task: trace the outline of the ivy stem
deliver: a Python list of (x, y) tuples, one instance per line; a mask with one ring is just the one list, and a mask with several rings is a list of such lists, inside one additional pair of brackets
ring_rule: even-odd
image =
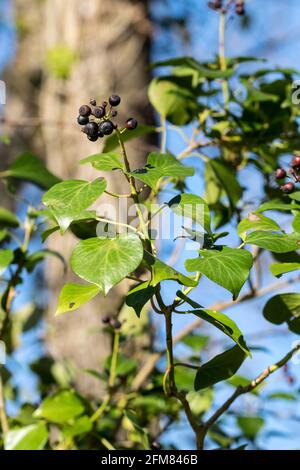
[(98, 420), (100, 416), (104, 413), (111, 399), (112, 395), (112, 391), (114, 386), (116, 375), (117, 364), (119, 348), (120, 333), (121, 332), (117, 330), (114, 335), (114, 337), (112, 353), (110, 369), (108, 384), (108, 392), (105, 396), (100, 406), (94, 413), (91, 417), (90, 420), (92, 423)]
[(136, 188), (134, 177), (130, 175), (131, 171), (130, 165), (127, 154), (126, 150), (120, 131), (116, 128), (116, 132), (121, 149), (124, 163), (127, 174), (124, 174), (129, 182), (131, 191), (131, 196), (135, 205), (140, 224), (141, 230), (145, 238), (148, 242), (149, 248), (152, 253), (151, 243), (150, 241), (147, 227), (141, 210), (138, 192)]
[[(221, 12), (220, 14), (219, 29), (219, 58), (221, 71), (226, 71), (227, 69), (227, 64), (225, 54), (225, 22), (226, 16), (225, 14)], [(225, 109), (228, 105), (229, 99), (229, 92), (228, 83), (226, 79), (223, 79), (222, 82), (223, 96), (225, 107)]]
[(167, 308), (164, 313), (165, 318), (166, 334), (166, 347), (167, 353), (168, 375), (167, 373), (168, 378), (170, 395), (176, 395), (177, 389), (175, 381), (174, 364), (173, 344), (172, 331), (172, 310), (169, 308)]

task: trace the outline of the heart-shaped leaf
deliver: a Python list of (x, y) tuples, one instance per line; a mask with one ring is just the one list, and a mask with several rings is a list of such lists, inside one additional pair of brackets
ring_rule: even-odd
[(279, 226), (276, 222), (269, 218), (259, 213), (251, 213), (244, 219), (238, 224), (237, 231), (240, 237), (244, 240), (248, 231), (252, 230), (269, 231), (279, 231), (281, 230)]
[(80, 160), (80, 164), (84, 164), (89, 163), (96, 169), (100, 171), (111, 171), (117, 169), (125, 170), (124, 165), (119, 154), (113, 153), (99, 153), (101, 154), (96, 154)]
[(140, 284), (132, 289), (128, 294), (126, 298), (126, 304), (134, 309), (138, 317), (139, 317), (143, 308), (146, 304), (153, 296), (155, 292), (155, 288), (150, 285), (149, 281)]
[(70, 180), (64, 181), (53, 186), (50, 190), (46, 192), (42, 199), (43, 203), (49, 208), (63, 232), (69, 227), (73, 220), (80, 218), (81, 214), (96, 201), (101, 194), (106, 190), (106, 180), (103, 178), (99, 178), (91, 182), (80, 180)]
[(249, 251), (224, 247), (220, 250), (199, 250), (200, 257), (195, 259), (190, 259), (186, 261), (185, 266), (188, 271), (197, 271), (203, 274), (211, 280), (228, 290), (233, 294), (233, 299), (237, 298), (241, 289), (248, 277), (252, 266), (253, 260)]
[(56, 316), (66, 312), (75, 310), (84, 304), (88, 302), (98, 294), (100, 290), (98, 286), (92, 285), (82, 285), (71, 283), (69, 283), (64, 285), (59, 296), (58, 304), (56, 312)]
[(115, 238), (90, 238), (79, 243), (75, 248), (71, 257), (71, 265), (74, 272), (80, 277), (86, 281), (98, 286), (105, 295), (110, 289), (138, 267), (142, 261), (143, 255), (143, 246), (139, 237), (134, 234), (122, 234)]
[(245, 244), (252, 244), (273, 252), (278, 253), (285, 253), (289, 252), (294, 251), (300, 248), (300, 234), (295, 233), (291, 234), (280, 234), (262, 231), (256, 231), (247, 235), (245, 239)]
[(75, 391), (71, 390), (63, 390), (55, 393), (47, 397), (43, 401), (34, 413), (34, 417), (39, 418), (43, 418), (51, 422), (58, 423), (65, 423), (75, 418), (83, 413), (85, 409), (83, 400), (81, 398)]
[(193, 167), (189, 167), (184, 165), (173, 156), (169, 154), (153, 152), (149, 154), (147, 160), (147, 164), (143, 168), (132, 171), (131, 174), (133, 177), (142, 181), (155, 190), (158, 182), (160, 178), (165, 177), (182, 177), (193, 176), (195, 171)]
[(200, 197), (196, 195), (190, 194), (182, 194), (177, 196), (170, 200), (168, 204), (172, 211), (181, 216), (189, 218), (201, 225), (206, 231), (210, 233), (210, 213), (209, 208), (205, 200)]
[(234, 346), (234, 347), (216, 356), (208, 362), (202, 365), (198, 370), (196, 375), (195, 380), (194, 386), (196, 391), (209, 387), (221, 381), (227, 380), (235, 374), (242, 364), (246, 358), (245, 352), (241, 350), (238, 346)]

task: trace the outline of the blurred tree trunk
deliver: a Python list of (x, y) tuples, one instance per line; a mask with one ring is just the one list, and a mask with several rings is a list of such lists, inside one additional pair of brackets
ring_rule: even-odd
[[(22, 138), (28, 139), (47, 162), (48, 168), (60, 177), (69, 178), (93, 178), (96, 174), (87, 166), (78, 166), (78, 161), (83, 157), (101, 151), (101, 143), (89, 142), (81, 132), (76, 122), (79, 106), (94, 97), (100, 101), (107, 98), (112, 93), (118, 93), (122, 98), (118, 119), (121, 126), (130, 115), (147, 123), (148, 105), (147, 98), (147, 85), (149, 81), (148, 50), (150, 24), (147, 18), (147, 2), (130, 0), (88, 0), (81, 2), (70, 0), (46, 0), (42, 2), (35, 0), (15, 0), (17, 17), (24, 30), (17, 56), (16, 66), (11, 70), (8, 80), (11, 90), (11, 101), (18, 115), (22, 115), (22, 110), (29, 119), (38, 117), (41, 124), (39, 128), (33, 127), (22, 129)], [(54, 318), (57, 297), (65, 279), (60, 265), (55, 261), (47, 263), (46, 278), (51, 291), (48, 320), (48, 346), (54, 357), (71, 359), (81, 368), (101, 368), (103, 359), (109, 352), (109, 340), (103, 335), (101, 318), (106, 314), (117, 315), (129, 286), (124, 282), (106, 298), (92, 302), (78, 311), (59, 318)], [(59, 251), (68, 259), (72, 248), (77, 241), (74, 237), (57, 235), (50, 238), (50, 247)], [(128, 146), (133, 167), (143, 164), (148, 144), (145, 140)], [(77, 381), (82, 391), (94, 393), (100, 383), (86, 375), (79, 375)], [(109, 177), (108, 188), (116, 193), (128, 192), (127, 182), (117, 176)], [(115, 200), (110, 198), (109, 203), (114, 204)]]

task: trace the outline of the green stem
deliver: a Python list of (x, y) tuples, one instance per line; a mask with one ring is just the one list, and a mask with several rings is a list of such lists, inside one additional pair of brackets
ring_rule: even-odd
[(170, 395), (176, 395), (177, 391), (175, 380), (175, 375), (173, 347), (172, 328), (172, 310), (167, 308), (164, 313), (165, 317), (166, 333), (166, 346), (167, 354), (168, 374), (166, 374), (166, 378), (168, 379)]
[[(8, 421), (5, 409), (5, 405), (4, 390), (2, 377), (0, 372), (0, 421), (3, 434), (5, 436), (9, 430), (9, 428)], [(1, 368), (0, 371), (1, 373)]]

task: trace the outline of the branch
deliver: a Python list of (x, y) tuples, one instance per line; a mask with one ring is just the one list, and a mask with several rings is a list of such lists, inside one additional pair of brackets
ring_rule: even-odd
[[(300, 280), (300, 276), (299, 275), (291, 279), (273, 283), (254, 292), (250, 291), (241, 296), (239, 300), (235, 301), (226, 301), (217, 303), (207, 308), (213, 310), (223, 310), (232, 306), (234, 306), (251, 299), (261, 297), (274, 290), (283, 288)], [(153, 371), (159, 359), (165, 355), (166, 351), (164, 348), (164, 350), (154, 353), (150, 356), (135, 378), (132, 384), (132, 389), (135, 391), (139, 390)], [(197, 318), (197, 320), (188, 325), (179, 332), (173, 339), (173, 344), (180, 342), (184, 338), (191, 333), (203, 323), (203, 320)]]
[(300, 348), (300, 343), (299, 343), (280, 360), (276, 363), (267, 367), (257, 378), (253, 380), (247, 385), (238, 387), (234, 392), (214, 414), (205, 422), (203, 426), (206, 434), (209, 428), (225, 413), (236, 399), (240, 396), (244, 394), (248, 393), (252, 391), (259, 385), (264, 381), (273, 373), (285, 365), (293, 356)]

